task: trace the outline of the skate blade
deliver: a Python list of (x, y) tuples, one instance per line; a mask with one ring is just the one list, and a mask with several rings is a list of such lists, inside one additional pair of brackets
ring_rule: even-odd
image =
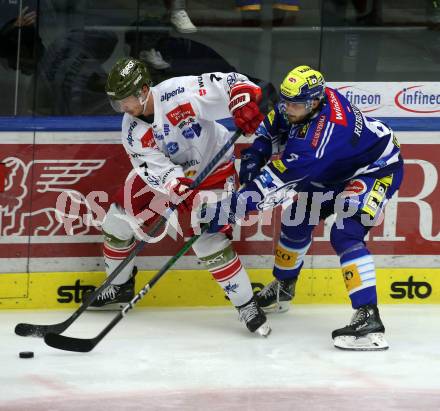
[(262, 325), (256, 330), (255, 329), (255, 333), (263, 337), (266, 337), (266, 339), (271, 332), (272, 331), (270, 327), (267, 323), (267, 322)]
[(282, 313), (287, 312), (290, 308), (291, 302), (289, 301), (281, 301), (276, 303), (275, 303), (266, 307), (260, 307), (266, 314), (275, 313)]
[(384, 337), (384, 333), (371, 333), (361, 337), (349, 336), (341, 336), (335, 337), (334, 342), (335, 347), (343, 350), (360, 351), (381, 351), (386, 350), (390, 347)]

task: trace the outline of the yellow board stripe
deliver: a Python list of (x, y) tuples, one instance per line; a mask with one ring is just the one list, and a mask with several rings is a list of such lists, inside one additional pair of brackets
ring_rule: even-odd
[[(93, 272), (58, 273), (0, 274), (0, 309), (21, 308), (25, 309), (44, 308), (68, 308), (78, 306), (83, 291), (89, 287), (98, 285), (106, 278), (104, 273)], [(206, 270), (172, 270), (163, 277), (143, 300), (137, 306), (174, 307), (207, 306), (218, 306), (229, 304), (220, 288)], [(380, 303), (411, 303), (436, 304), (440, 303), (440, 269), (402, 268), (398, 269), (377, 269), (377, 286)], [(295, 302), (303, 304), (332, 304), (349, 303), (348, 297), (341, 270), (337, 269), (303, 269), (297, 286)], [(272, 280), (272, 270), (268, 269), (248, 269), (255, 292)], [(136, 278), (136, 292), (146, 283), (157, 271), (141, 271)]]

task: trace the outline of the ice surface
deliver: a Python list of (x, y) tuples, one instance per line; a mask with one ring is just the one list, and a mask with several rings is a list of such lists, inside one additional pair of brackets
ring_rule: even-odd
[[(352, 313), (348, 306), (325, 306), (295, 305), (288, 314), (271, 314), (272, 334), (266, 339), (250, 334), (238, 320), (234, 309), (135, 309), (113, 329), (92, 352), (84, 354), (60, 351), (47, 346), (42, 339), (17, 337), (12, 330), (18, 322), (48, 324), (62, 321), (70, 315), (71, 311), (0, 311), (0, 410), (131, 410), (413, 410), (440, 410), (440, 307), (427, 305), (397, 305), (381, 307), (381, 315), (385, 325), (390, 349), (383, 352), (347, 352), (334, 349), (330, 336), (331, 331), (348, 323)], [(64, 334), (79, 337), (94, 337), (116, 313), (84, 313)], [(19, 351), (35, 351), (35, 359), (19, 359)]]

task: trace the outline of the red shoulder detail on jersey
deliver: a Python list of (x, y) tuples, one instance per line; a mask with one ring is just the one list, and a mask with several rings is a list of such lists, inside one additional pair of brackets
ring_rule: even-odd
[(183, 104), (178, 106), (171, 111), (166, 114), (167, 117), (173, 126), (175, 126), (178, 124), (183, 120), (191, 116), (195, 117), (195, 112), (190, 102)]
[(327, 117), (326, 115), (320, 115), (317, 124), (311, 143), (311, 146), (316, 149), (317, 146), (325, 126)]
[(146, 133), (145, 133), (141, 139), (142, 147), (145, 148), (158, 148), (156, 142), (155, 142), (152, 128), (149, 128)]
[(330, 121), (337, 124), (341, 125), (345, 127), (347, 126), (347, 118), (341, 103), (338, 97), (334, 91), (330, 88), (326, 88), (325, 93), (326, 93), (330, 108)]

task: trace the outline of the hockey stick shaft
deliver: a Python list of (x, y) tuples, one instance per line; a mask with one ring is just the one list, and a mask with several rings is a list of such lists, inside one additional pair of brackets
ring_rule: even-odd
[(45, 335), (44, 340), (46, 344), (52, 347), (63, 350), (79, 352), (88, 352), (92, 350), (127, 314), (153, 287), (160, 279), (174, 264), (179, 258), (185, 254), (194, 243), (208, 227), (210, 225), (206, 224), (201, 228), (201, 234), (192, 236), (178, 252), (175, 256), (168, 260), (166, 264), (155, 275), (113, 319), (96, 337), (89, 339), (84, 339), (65, 336), (54, 333), (49, 333)]
[[(136, 245), (129, 255), (125, 258), (105, 280), (89, 297), (87, 301), (83, 301), (76, 311), (67, 319), (60, 323), (49, 325), (41, 325), (22, 323), (17, 324), (15, 328), (15, 334), (22, 336), (31, 336), (42, 337), (48, 333), (62, 333), (84, 312), (97, 297), (143, 249), (147, 242), (141, 239)], [(231, 137), (228, 141), (200, 173), (190, 186), (190, 189), (196, 189), (201, 183), (212, 171), (227, 152), (231, 149), (242, 134), (242, 132), (239, 128)], [(164, 214), (156, 223), (147, 235), (153, 237), (164, 227), (169, 217), (174, 211), (175, 207), (170, 206)]]

